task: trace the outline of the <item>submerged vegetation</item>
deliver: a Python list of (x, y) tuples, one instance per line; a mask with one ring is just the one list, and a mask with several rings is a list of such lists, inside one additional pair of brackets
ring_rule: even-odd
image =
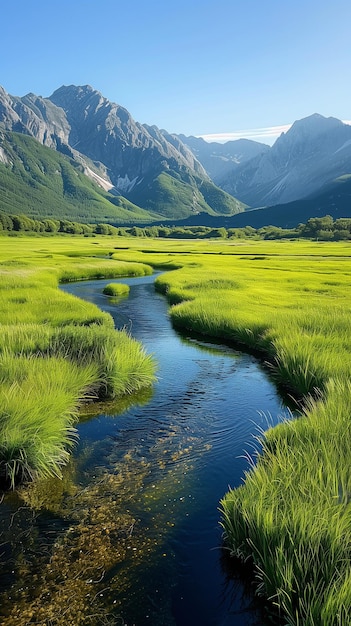
[[(229, 552), (253, 563), (258, 592), (270, 599), (274, 608), (288, 626), (346, 626), (351, 612), (351, 468), (349, 463), (351, 446), (351, 392), (350, 373), (351, 301), (350, 296), (351, 250), (347, 242), (200, 240), (187, 241), (126, 238), (90, 240), (76, 238), (73, 245), (60, 237), (45, 240), (21, 238), (21, 261), (13, 239), (3, 237), (1, 254), (0, 313), (1, 330), (0, 351), (1, 437), (2, 467), (13, 482), (21, 475), (58, 473), (72, 438), (72, 421), (78, 398), (88, 393), (107, 398), (151, 383), (154, 371), (151, 360), (136, 343), (137, 356), (114, 356), (124, 343), (128, 352), (133, 344), (126, 335), (114, 344), (111, 318), (94, 307), (57, 291), (58, 281), (89, 277), (112, 277), (137, 268), (146, 273), (152, 267), (176, 269), (157, 278), (156, 287), (171, 303), (170, 313), (173, 325), (262, 353), (273, 378), (293, 396), (301, 415), (265, 432), (254, 462), (247, 471), (243, 486), (224, 495), (221, 505), (224, 540)], [(44, 415), (52, 415), (35, 429), (31, 423), (25, 462), (22, 458), (22, 426), (34, 412), (35, 397), (27, 394), (29, 387), (41, 388), (58, 385), (54, 405), (61, 405), (60, 414), (67, 415), (64, 449), (53, 448), (52, 463), (42, 471), (42, 454), (35, 465), (31, 460), (33, 442), (39, 441), (41, 429), (57, 424), (57, 438), (63, 423), (51, 411), (50, 392), (45, 397)], [(56, 442), (50, 430), (43, 435), (43, 441)], [(79, 392), (71, 387), (80, 377)], [(12, 418), (13, 435), (7, 431)], [(126, 364), (122, 372), (118, 364)]]

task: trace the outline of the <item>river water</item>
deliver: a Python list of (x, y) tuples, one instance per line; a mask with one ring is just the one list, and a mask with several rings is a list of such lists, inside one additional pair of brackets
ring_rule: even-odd
[[(269, 623), (238, 566), (222, 549), (219, 502), (229, 487), (239, 487), (250, 466), (249, 457), (254, 458), (258, 433), (287, 416), (288, 411), (264, 369), (254, 357), (214, 343), (180, 335), (173, 329), (167, 314), (167, 301), (153, 289), (155, 276), (117, 280), (131, 286), (129, 297), (115, 301), (103, 295), (102, 290), (108, 281), (91, 281), (63, 285), (65, 291), (95, 303), (113, 316), (117, 328), (125, 328), (153, 354), (158, 364), (158, 379), (153, 389), (128, 402), (102, 407), (97, 415), (86, 416), (78, 426), (79, 440), (62, 486), (53, 480), (46, 488), (46, 496), (33, 492), (38, 503), (34, 512), (13, 496), (7, 496), (0, 508), (4, 542), (3, 570), (0, 581), (3, 586), (4, 624), (114, 624), (134, 626), (263, 626)], [(30, 608), (31, 621), (20, 621), (24, 604)], [(18, 538), (6, 539), (9, 519)], [(60, 587), (55, 579), (60, 571)]]

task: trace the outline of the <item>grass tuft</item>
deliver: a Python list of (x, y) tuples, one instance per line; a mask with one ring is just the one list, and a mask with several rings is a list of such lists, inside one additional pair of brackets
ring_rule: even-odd
[(120, 283), (109, 283), (104, 287), (103, 292), (106, 295), (114, 297), (128, 295), (130, 290), (129, 285)]

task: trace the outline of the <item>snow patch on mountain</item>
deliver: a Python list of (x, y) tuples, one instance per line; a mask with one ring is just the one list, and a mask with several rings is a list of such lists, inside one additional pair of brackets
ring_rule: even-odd
[(8, 163), (8, 159), (6, 154), (3, 148), (1, 146), (0, 148), (0, 162), (7, 164)]
[(138, 182), (138, 176), (137, 176), (131, 180), (129, 178), (127, 174), (124, 177), (118, 176), (116, 183), (116, 187), (122, 192), (130, 192)]
[(349, 146), (351, 146), (351, 139), (347, 141), (341, 146), (341, 147), (336, 150), (334, 154), (335, 154), (341, 151), (342, 150), (343, 150)]
[(106, 191), (110, 190), (114, 187), (112, 183), (109, 181), (101, 177), (88, 167), (85, 168), (85, 173), (91, 178), (100, 186)]

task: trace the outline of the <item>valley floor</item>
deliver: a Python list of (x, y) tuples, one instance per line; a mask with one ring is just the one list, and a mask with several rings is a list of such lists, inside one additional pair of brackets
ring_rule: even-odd
[[(277, 383), (295, 397), (301, 415), (262, 434), (263, 450), (241, 488), (224, 495), (221, 506), (225, 542), (232, 553), (253, 562), (259, 593), (265, 594), (288, 625), (321, 626), (345, 626), (350, 623), (351, 605), (351, 473), (349, 461), (351, 446), (351, 389), (350, 376), (351, 300), (350, 295), (351, 249), (348, 243), (289, 241), (278, 242), (190, 241), (103, 237), (88, 241), (83, 238), (3, 238), (1, 242), (1, 275), (0, 322), (2, 326), (1, 361), (1, 389), (10, 404), (2, 418), (2, 463), (12, 480), (18, 478), (19, 465), (5, 455), (20, 449), (19, 429), (13, 428), (11, 436), (5, 413), (13, 412), (13, 425), (21, 423), (18, 413), (18, 396), (24, 402), (27, 386), (33, 386), (33, 360), (38, 368), (34, 378), (40, 391), (42, 359), (53, 359), (64, 380), (76, 378), (76, 373), (63, 371), (62, 358), (68, 353), (76, 356), (69, 360), (69, 367), (76, 367), (79, 353), (80, 396), (83, 388), (92, 388), (104, 371), (103, 388), (113, 394), (121, 375), (106, 356), (118, 349), (111, 337), (111, 322), (106, 314), (58, 294), (57, 281), (93, 277), (114, 277), (125, 272), (150, 272), (150, 267), (169, 270), (156, 279), (156, 288), (169, 299), (171, 320), (175, 326), (213, 337), (260, 352), (267, 361)], [(124, 372), (126, 389), (131, 391), (135, 386), (151, 384), (154, 373), (152, 364), (138, 344), (135, 351), (142, 368), (129, 389), (130, 361)], [(85, 333), (84, 344), (90, 346), (90, 357), (82, 356), (77, 347), (82, 345), (81, 333)], [(56, 464), (45, 470), (55, 472), (66, 457), (64, 451)], [(36, 416), (36, 401), (34, 395), (31, 399), (31, 415)], [(30, 359), (31, 365), (23, 369), (24, 360), (39, 354), (41, 358)], [(102, 344), (110, 347), (101, 354), (96, 347)], [(67, 401), (62, 399), (63, 413), (67, 413)], [(94, 342), (99, 332), (104, 341)], [(18, 390), (11, 397), (9, 388)]]

